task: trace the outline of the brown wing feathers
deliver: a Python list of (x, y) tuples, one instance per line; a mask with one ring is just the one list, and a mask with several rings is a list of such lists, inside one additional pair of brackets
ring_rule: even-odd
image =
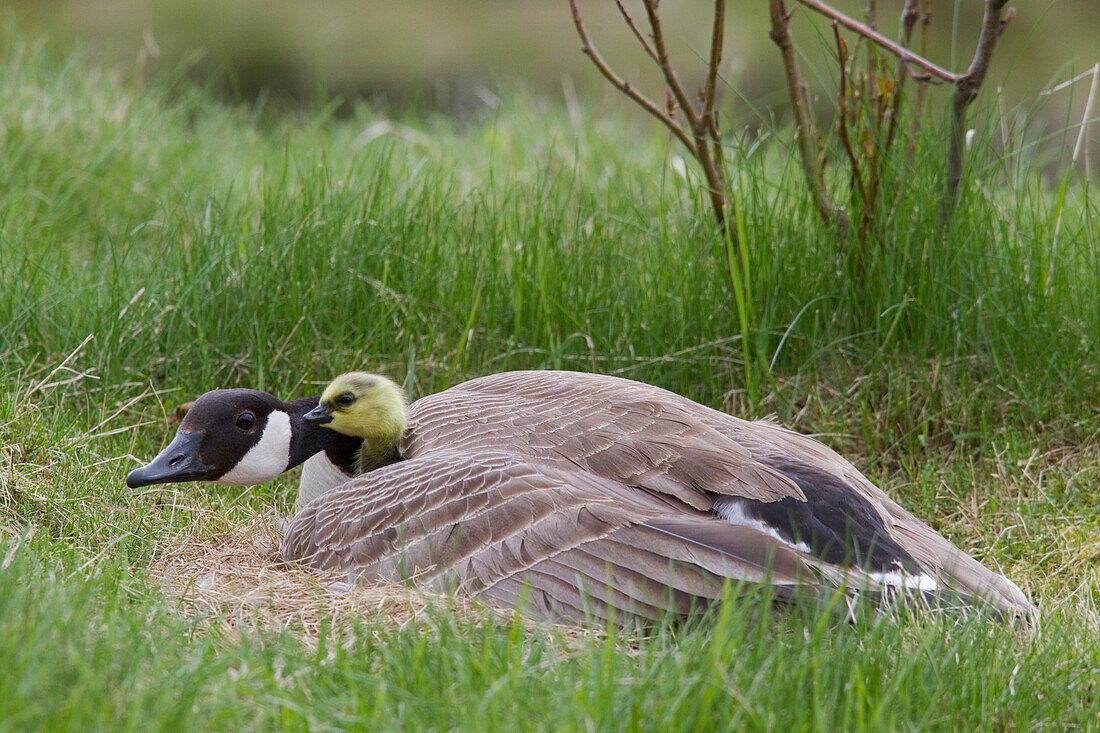
[[(837, 491), (865, 517), (873, 517), (863, 539), (869, 547), (897, 543), (899, 553), (957, 593), (987, 595), (1002, 611), (1026, 611), (1031, 605), (1010, 582), (992, 573), (892, 502), (849, 463), (821, 443), (769, 423), (743, 421), (652, 386), (605, 376), (552, 372), (515, 372), (480, 378), (413, 403), (401, 451), (407, 460), (373, 471), (309, 504), (293, 521), (284, 545), (287, 558), (369, 580), (417, 577), (441, 587), (476, 592), (495, 602), (514, 606), (522, 597), (530, 611), (547, 616), (606, 618), (618, 612), (656, 618), (669, 610), (684, 611), (718, 597), (726, 580), (770, 585), (779, 597), (800, 594), (830, 595), (834, 583), (875, 587), (878, 581), (847, 565), (797, 551), (775, 531), (731, 524), (714, 516), (715, 499), (744, 501), (746, 507), (766, 508), (767, 521), (780, 524), (786, 507), (834, 509), (827, 496), (805, 492)], [(810, 517), (833, 523), (838, 536), (844, 535), (851, 517)]]
[[(473, 452), (506, 446), (510, 452), (538, 459), (566, 461), (586, 471), (630, 485), (672, 495), (700, 510), (712, 509), (712, 494), (728, 494), (768, 501), (789, 497), (805, 500), (798, 486), (781, 474), (755, 461), (750, 453), (732, 437), (692, 419), (691, 413), (677, 402), (655, 403), (651, 390), (694, 404), (665, 391), (625, 380), (615, 380), (613, 393), (599, 380), (585, 380), (603, 389), (563, 389), (556, 385), (541, 391), (532, 375), (558, 374), (551, 372), (530, 372), (489, 376), (417, 401), (410, 407), (410, 429), (402, 449), (408, 459), (442, 448)], [(526, 374), (527, 380), (501, 378)], [(502, 395), (496, 390), (513, 389)]]
[(542, 607), (564, 605), (552, 615), (565, 615), (565, 607), (576, 608), (578, 587), (589, 597), (587, 611), (603, 618), (608, 610), (654, 618), (663, 614), (671, 601), (676, 608), (698, 606), (720, 595), (725, 578), (803, 586), (815, 578), (787, 549), (762, 533), (736, 526), (720, 547), (699, 528), (715, 520), (700, 514), (695, 521), (677, 516), (667, 503), (594, 476), (570, 473), (503, 454), (465, 454), (442, 452), (375, 471), (311, 503), (297, 516), (286, 536), (284, 555), (316, 568), (346, 572), (367, 581), (413, 577), (485, 595), (491, 599), (515, 595), (524, 583), (539, 593)]

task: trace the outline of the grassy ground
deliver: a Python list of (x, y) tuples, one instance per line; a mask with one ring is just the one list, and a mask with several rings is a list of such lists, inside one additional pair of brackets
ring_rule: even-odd
[[(816, 223), (784, 134), (735, 150), (754, 296), (748, 328), (740, 326), (690, 183), (677, 174), (667, 140), (612, 114), (560, 109), (515, 91), (491, 117), (457, 126), (444, 118), (388, 123), (365, 109), (338, 121), (320, 111), (273, 119), (222, 107), (181, 82), (138, 87), (79, 56), (59, 55), (8, 25), (0, 36), (0, 626), (0, 729), (83, 728), (393, 728), (812, 729), (1095, 727), (1100, 724), (1100, 501), (1094, 491), (1100, 471), (1100, 240), (1097, 195), (1075, 179), (1060, 198), (1064, 162), (1045, 160), (1039, 143), (1015, 143), (995, 158), (979, 143), (959, 212), (942, 241), (934, 219), (942, 169), (942, 130), (928, 124), (912, 165), (897, 165), (881, 247), (855, 278), (838, 258), (836, 237)], [(633, 376), (749, 417), (770, 414), (843, 450), (911, 510), (983, 561), (1020, 582), (1045, 611), (1042, 623), (1027, 631), (992, 628), (982, 620), (864, 618), (850, 625), (811, 611), (772, 615), (753, 602), (728, 602), (698, 625), (608, 633), (544, 628), (444, 599), (349, 603), (301, 574), (204, 604), (202, 594), (240, 563), (248, 529), (291, 507), (293, 478), (250, 490), (190, 486), (129, 491), (122, 477), (167, 441), (172, 406), (214, 386), (252, 386), (289, 396), (309, 393), (334, 374), (355, 366), (386, 371), (417, 397), (478, 374), (517, 368), (573, 368)], [(307, 599), (288, 611), (276, 603), (292, 595)]]

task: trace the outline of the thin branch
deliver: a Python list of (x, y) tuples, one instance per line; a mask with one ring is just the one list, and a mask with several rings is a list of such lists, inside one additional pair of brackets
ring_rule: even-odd
[(1014, 15), (1014, 9), (1009, 9), (1002, 19), (1001, 13), (1008, 0), (987, 0), (978, 42), (971, 64), (965, 73), (958, 78), (956, 85), (958, 92), (972, 100), (977, 94), (987, 72), (994, 47), (1005, 27)]
[(918, 6), (920, 0), (905, 0), (901, 15), (901, 26), (899, 30), (899, 37), (898, 44), (903, 47), (908, 48), (911, 40), (913, 29), (920, 15)]
[[(736, 246), (736, 231), (728, 227), (728, 198), (722, 157), (721, 140), (715, 103), (724, 32), (725, 0), (717, 0), (712, 35), (711, 62), (708, 72), (706, 89), (701, 90), (700, 108), (693, 105), (672, 67), (658, 10), (659, 0), (643, 0), (651, 31), (650, 42), (627, 10), (622, 0), (614, 0), (619, 13), (646, 53), (660, 68), (666, 84), (666, 96), (664, 109), (613, 71), (596, 49), (588, 35), (576, 0), (569, 0), (575, 27), (582, 41), (582, 50), (613, 85), (662, 122), (670, 129), (702, 167), (708, 194), (716, 221), (724, 234), (729, 234)], [(689, 126), (687, 130), (676, 118), (677, 104)]]
[[(724, 233), (727, 228), (726, 210), (729, 206), (720, 131), (716, 101), (718, 92), (717, 82), (724, 43), (725, 9), (725, 0), (716, 0), (712, 31), (712, 38), (707, 80), (703, 93), (700, 130), (696, 133), (696, 145), (704, 153), (698, 156), (707, 177), (713, 209), (722, 214), (717, 217)], [(741, 247), (734, 227), (728, 233), (735, 247)], [(707, 147), (708, 135), (713, 149), (708, 153)]]
[[(714, 107), (718, 96), (718, 67), (722, 65), (722, 49), (725, 43), (726, 15), (726, 0), (716, 0), (714, 4), (714, 18), (711, 33), (711, 60), (707, 66), (706, 85), (703, 90), (703, 110), (700, 114), (700, 128), (695, 135), (695, 143), (701, 150), (706, 151), (708, 137), (711, 142), (711, 151), (699, 156), (711, 191), (711, 202), (713, 207), (722, 209), (724, 215), (719, 218), (719, 222), (725, 232), (726, 226), (725, 212), (729, 205), (729, 200), (726, 194), (726, 170), (722, 152), (722, 132), (718, 127), (718, 110)], [(730, 229), (729, 234), (730, 240), (739, 248), (736, 229)]]
[(701, 121), (699, 116), (695, 111), (675, 72), (672, 68), (665, 41), (659, 15), (657, 11), (659, 0), (644, 0), (644, 4), (652, 32), (653, 43), (658, 57), (658, 65), (666, 81), (667, 86), (679, 104), (693, 131), (698, 136)]
[(901, 112), (902, 90), (902, 85), (907, 75), (905, 70), (906, 62), (902, 60), (899, 64), (898, 74), (895, 78), (894, 95), (891, 104), (886, 140), (884, 146), (884, 150), (889, 150), (895, 140), (897, 128), (900, 121)]
[[(873, 45), (869, 44), (866, 54), (867, 70), (863, 90), (871, 101), (870, 109), (877, 112), (880, 102), (881, 94), (878, 81), (878, 60)], [(865, 9), (865, 23), (873, 31), (877, 32), (877, 8), (874, 0), (868, 0)]]
[(803, 5), (835, 21), (849, 29), (873, 42), (902, 59), (925, 70), (932, 75), (953, 84), (959, 80), (959, 76), (912, 52), (896, 43), (864, 24), (826, 5), (818, 0), (797, 0)]
[[(706, 95), (702, 101), (703, 111), (696, 110), (672, 67), (658, 9), (659, 0), (643, 0), (652, 33), (653, 46), (658, 58), (658, 65), (665, 79), (667, 87), (679, 105), (690, 126), (694, 139), (694, 155), (702, 167), (707, 182), (708, 192), (716, 219), (724, 233), (727, 228), (727, 211), (728, 203), (724, 171), (715, 161), (708, 146), (708, 132), (717, 130), (717, 123), (712, 118), (713, 100)], [(721, 57), (721, 42), (724, 24), (724, 0), (716, 2), (715, 27), (712, 33), (712, 59)], [(717, 62), (708, 71), (708, 79), (717, 77)], [(736, 234), (731, 229), (730, 233), (736, 245)], [(719, 136), (715, 134), (713, 142), (718, 142)], [(716, 49), (713, 45), (716, 40), (719, 44)]]
[(848, 73), (847, 66), (849, 59), (846, 45), (839, 31), (838, 25), (835, 21), (831, 24), (834, 31), (840, 68), (840, 80), (838, 133), (851, 167), (852, 186), (858, 194), (865, 209), (869, 204), (868, 194), (864, 189), (859, 160), (852, 145), (847, 123), (849, 114), (847, 77)]
[(715, 141), (719, 141), (721, 137), (721, 134), (718, 122), (718, 110), (713, 110), (708, 119), (708, 130), (711, 136)]
[[(925, 84), (918, 84), (911, 125), (908, 135), (906, 155), (908, 160), (912, 161), (916, 150), (915, 142), (919, 128), (922, 113), (926, 96), (927, 88)], [(921, 28), (921, 56), (927, 56), (929, 45), (930, 28), (932, 12), (932, 0), (924, 0), (920, 18)]]
[[(718, 170), (724, 170), (724, 159), (722, 146), (720, 140), (717, 135), (715, 135), (712, 143), (713, 153), (713, 159)], [(736, 243), (737, 240), (737, 236), (735, 231), (731, 232), (732, 238)]]
[[(904, 82), (908, 75), (909, 63), (904, 59), (899, 58), (897, 71), (894, 82), (894, 94), (885, 146), (886, 151), (892, 146), (900, 120), (902, 92)], [(901, 13), (901, 27), (899, 31), (899, 45), (907, 47), (911, 41), (913, 29), (919, 17), (918, 0), (906, 0)]]
[(650, 44), (635, 23), (632, 17), (628, 12), (623, 4), (622, 0), (615, 0), (616, 5), (625, 22), (641, 45), (646, 53), (655, 63), (659, 63), (658, 57)]
[(822, 219), (828, 224), (835, 224), (843, 231), (849, 230), (849, 222), (844, 212), (833, 204), (829, 198), (821, 173), (819, 146), (808, 89), (799, 72), (796, 52), (789, 28), (789, 16), (783, 0), (769, 0), (769, 8), (771, 28), (769, 35), (779, 48), (783, 61), (789, 96), (795, 121), (800, 159), (815, 206)]
[[(881, 153), (876, 151), (876, 158), (883, 156), (891, 149), (896, 139), (897, 131), (900, 125), (901, 111), (903, 96), (903, 86), (908, 74), (908, 64), (904, 59), (899, 59), (894, 81), (893, 97), (891, 103), (887, 128), (886, 138), (881, 148)], [(877, 196), (881, 182), (882, 167), (877, 159), (873, 168), (869, 186)], [(917, 0), (907, 0), (902, 12), (902, 24), (904, 29), (907, 22), (907, 12), (911, 6), (915, 10)], [(909, 22), (909, 32), (903, 31), (901, 35), (906, 44), (911, 37), (913, 23)], [(917, 88), (923, 88), (924, 84), (919, 84)]]
[(1014, 15), (1014, 8), (1001, 15), (1007, 0), (986, 0), (981, 30), (973, 59), (967, 71), (957, 79), (955, 92), (953, 96), (951, 133), (949, 142), (946, 184), (943, 197), (940, 203), (940, 222), (946, 223), (954, 209), (961, 180), (967, 109), (977, 95), (986, 75), (994, 47), (1004, 28)]
[(716, 0), (708, 74), (704, 91), (704, 107), (702, 115), (705, 121), (712, 125), (713, 136), (718, 137), (717, 123), (716, 118), (712, 119), (716, 94), (717, 81), (724, 41), (725, 11), (725, 0)]
[(932, 16), (932, 0), (925, 0), (921, 18), (922, 32), (921, 55), (926, 57), (928, 54), (931, 22)]
[(692, 139), (678, 122), (656, 104), (613, 71), (598, 52), (588, 35), (575, 0), (569, 0), (575, 27), (582, 41), (582, 52), (588, 55), (602, 75), (617, 88), (665, 125), (688, 149), (691, 154), (697, 157), (696, 147)]

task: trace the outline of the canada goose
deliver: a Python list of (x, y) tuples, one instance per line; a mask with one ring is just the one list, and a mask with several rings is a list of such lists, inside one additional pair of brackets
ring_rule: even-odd
[[(656, 387), (619, 378), (566, 372), (537, 371), (497, 374), (467, 382), (404, 407), (402, 400), (380, 400), (382, 412), (405, 412), (408, 428), (379, 438), (377, 424), (395, 425), (394, 415), (354, 409), (362, 385), (400, 391), (380, 376), (339, 377), (320, 397), (288, 404), (313, 403), (316, 409), (291, 411), (301, 434), (347, 432), (342, 448), (343, 476), (364, 435), (361, 457), (379, 456), (379, 447), (399, 436), (394, 460), (300, 505), (286, 532), (283, 556), (314, 568), (336, 571), (363, 582), (409, 577), (444, 588), (478, 593), (495, 603), (524, 605), (540, 615), (563, 617), (626, 615), (654, 618), (670, 610), (681, 612), (717, 597), (726, 578), (771, 586), (779, 597), (802, 595), (829, 597), (838, 586), (939, 600), (984, 601), (1004, 615), (1030, 615), (1034, 609), (1016, 585), (978, 563), (892, 501), (843, 458), (819, 442), (764, 421), (743, 421)], [(233, 424), (237, 409), (230, 400), (218, 399), (222, 423)], [(278, 459), (263, 474), (269, 478), (294, 460)], [(180, 437), (152, 463), (167, 461)], [(237, 437), (232, 430), (210, 428), (212, 435)], [(235, 464), (218, 466), (222, 476), (235, 473)], [(204, 462), (218, 462), (208, 450)]]
[[(892, 501), (850, 463), (819, 442), (768, 422), (740, 420), (651, 385), (613, 377), (565, 372), (536, 371), (498, 374), (476, 379), (415, 402), (408, 410), (408, 429), (398, 434), (405, 408), (396, 384), (376, 375), (353, 373), (335, 378), (304, 421), (319, 421), (342, 434), (363, 438), (361, 469), (376, 469), (305, 507), (292, 523), (283, 550), (287, 558), (368, 578), (434, 572), (440, 582), (511, 597), (526, 583), (547, 608), (574, 603), (577, 588), (561, 575), (584, 574), (578, 564), (588, 563), (587, 587), (606, 583), (604, 564), (611, 563), (611, 590), (622, 574), (648, 598), (656, 588), (675, 588), (680, 574), (667, 572), (668, 562), (714, 554), (702, 567), (710, 573), (711, 598), (725, 578), (761, 581), (768, 573), (777, 588), (812, 592), (820, 583), (967, 600), (984, 598), (1004, 613), (1031, 613), (1032, 606), (1014, 584), (978, 563)], [(656, 576), (616, 565), (642, 553)], [(559, 598), (545, 575), (553, 564)]]
[(358, 473), (355, 466), (361, 440), (303, 423), (302, 416), (318, 405), (316, 396), (286, 403), (265, 392), (247, 389), (220, 389), (203, 394), (185, 411), (174, 440), (148, 464), (130, 472), (126, 479), (127, 487), (136, 488), (153, 484), (188, 481), (211, 481), (228, 485), (259, 485), (304, 462), (299, 501), (303, 504), (326, 489), (344, 482)]

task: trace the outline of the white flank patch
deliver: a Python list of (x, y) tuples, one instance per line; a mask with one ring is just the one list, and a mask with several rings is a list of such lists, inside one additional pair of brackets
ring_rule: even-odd
[(215, 482), (220, 484), (240, 486), (258, 485), (271, 480), (286, 470), (289, 460), (292, 433), (289, 415), (277, 409), (270, 414), (260, 440), (233, 468)]
[(788, 546), (798, 551), (810, 554), (812, 549), (806, 544), (802, 542), (793, 543), (785, 538), (775, 529), (761, 520), (749, 517), (741, 505), (733, 501), (726, 501), (716, 504), (714, 510), (716, 515), (732, 524), (754, 528), (781, 541)]
[(296, 508), (300, 509), (314, 499), (332, 489), (345, 483), (353, 477), (347, 474), (329, 459), (327, 454), (323, 451), (312, 456), (304, 462), (299, 487), (299, 493), (296, 503)]
[(939, 585), (935, 579), (925, 574), (912, 574), (895, 571), (889, 572), (867, 572), (868, 576), (880, 584), (914, 590), (927, 591), (934, 591), (938, 589)]
[[(810, 546), (803, 542), (792, 543), (780, 535), (777, 530), (760, 520), (748, 516), (742, 505), (733, 501), (717, 503), (714, 510), (716, 515), (732, 524), (754, 528), (779, 540), (793, 549), (808, 554), (812, 554)], [(936, 591), (939, 587), (938, 582), (931, 576), (924, 574), (912, 574), (899, 570), (884, 572), (866, 572), (866, 576), (883, 586), (923, 591)]]

